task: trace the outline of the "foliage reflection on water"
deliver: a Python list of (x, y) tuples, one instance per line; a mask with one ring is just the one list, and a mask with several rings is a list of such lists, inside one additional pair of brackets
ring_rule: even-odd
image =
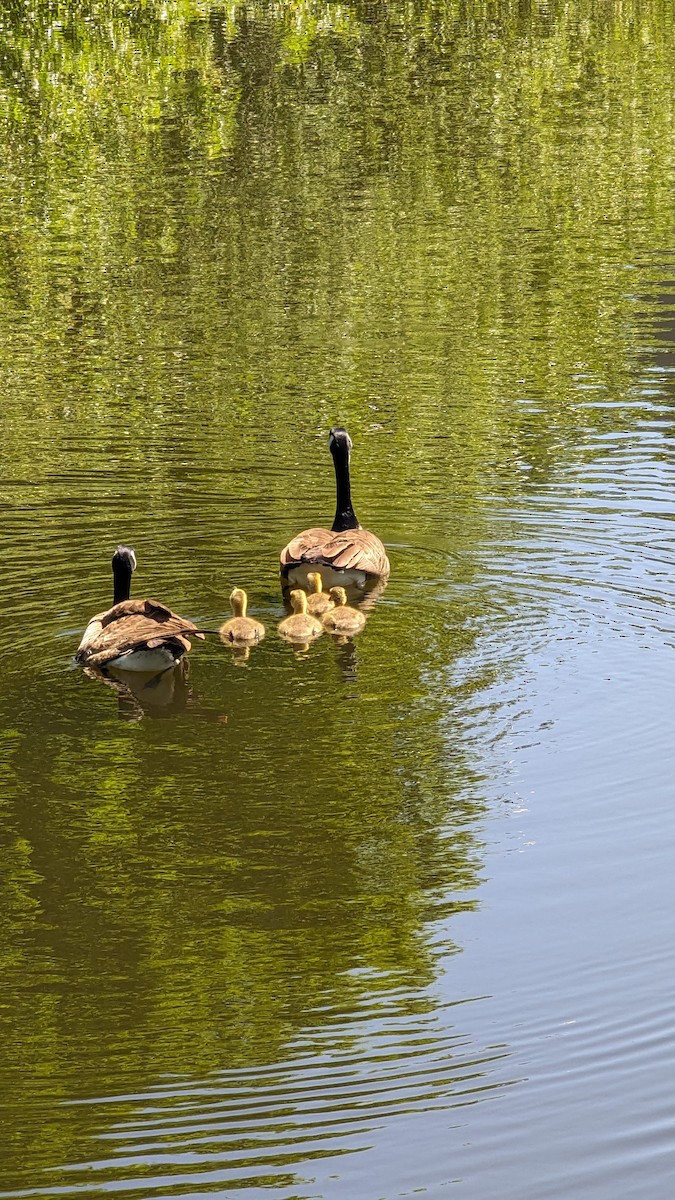
[[(164, 1075), (179, 1077), (169, 1108), (210, 1072), (231, 1071), (222, 1087), (267, 1089), (264, 1064), (275, 1064), (289, 1088), (312, 1072), (292, 1056), (315, 1055), (319, 1086), (331, 1093), (331, 1063), (366, 1073), (363, 1093), (335, 1100), (338, 1144), (340, 1122), (361, 1105), (375, 1113), (374, 1045), (388, 1037), (395, 1075), (418, 1040), (429, 1042), (402, 1109), (428, 1100), (428, 1071), (439, 1071), (441, 1102), (453, 1104), (473, 1067), (489, 1085), (512, 1080), (499, 1052), (472, 1045), (433, 996), (438, 964), (455, 951), (450, 932), (432, 941), (434, 922), (475, 906), (481, 863), (490, 717), (480, 710), (486, 684), (507, 683), (522, 654), (591, 557), (613, 556), (605, 522), (572, 541), (573, 502), (560, 510), (561, 477), (581, 488), (618, 433), (636, 434), (668, 424), (652, 394), (667, 387), (672, 340), (673, 24), (669, 5), (224, 4), (181, 1), (155, 6), (33, 4), (5, 6), (0, 21), (0, 122), (5, 167), (0, 185), (0, 375), (3, 397), (0, 494), (7, 562), (0, 592), (10, 656), (2, 660), (0, 963), (3, 1186), (37, 1188), (43, 1167), (90, 1161), (99, 1112), (57, 1101), (142, 1093)], [(122, 537), (139, 550), (138, 588), (206, 624), (224, 616), (231, 584), (248, 586), (265, 621), (279, 619), (277, 554), (292, 532), (332, 514), (332, 476), (324, 436), (336, 419), (351, 429), (357, 512), (391, 547), (392, 580), (358, 643), (340, 648), (324, 640), (300, 661), (272, 637), (238, 670), (220, 646), (198, 647), (169, 720), (137, 719), (137, 702), (68, 669), (79, 629), (107, 598), (109, 549)], [(100, 1167), (109, 1184), (151, 1170), (151, 1149), (129, 1164)], [(552, 573), (547, 537), (568, 546)], [(312, 1158), (287, 1137), (288, 1164)], [(586, 520), (594, 502), (592, 485), (578, 506)], [(137, 1120), (132, 1099), (120, 1102), (131, 1125)], [(558, 634), (572, 637), (563, 603)]]

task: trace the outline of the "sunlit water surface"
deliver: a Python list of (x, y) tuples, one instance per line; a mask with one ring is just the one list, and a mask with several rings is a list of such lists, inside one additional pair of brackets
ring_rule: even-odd
[[(169, 5), (140, 21), (73, 18), (30, 34), (4, 17), (1, 363), (2, 662), (0, 776), (0, 1183), (3, 1195), (235, 1195), (373, 1200), (410, 1195), (611, 1200), (670, 1198), (675, 1167), (673, 1096), (673, 672), (675, 665), (674, 443), (673, 29), (668, 5), (626, 5), (624, 18), (504, 5), (504, 22), (432, 4), (423, 20), (382, 7)], [(352, 432), (355, 509), (388, 545), (393, 575), (357, 640), (296, 651), (279, 640), (278, 550), (296, 530), (331, 518), (334, 493), (326, 430), (338, 420)], [(109, 603), (111, 549), (123, 539), (139, 554), (134, 587), (210, 628), (224, 618), (232, 585), (244, 586), (268, 636), (243, 664), (215, 639), (193, 648), (188, 670), (145, 689), (86, 676), (71, 660), (88, 615)]]

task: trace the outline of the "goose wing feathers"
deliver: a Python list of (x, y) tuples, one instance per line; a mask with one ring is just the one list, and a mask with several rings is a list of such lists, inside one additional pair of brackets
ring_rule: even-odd
[(173, 643), (188, 651), (192, 645), (185, 635), (189, 633), (194, 637), (204, 638), (195, 625), (154, 600), (144, 599), (129, 599), (92, 618), (88, 625), (76, 654), (77, 661), (95, 661), (99, 665), (128, 651), (143, 648), (152, 649)]
[(324, 564), (339, 570), (355, 569), (363, 571), (367, 574), (385, 577), (389, 575), (390, 565), (383, 544), (374, 534), (367, 530), (358, 528), (335, 532), (322, 528), (311, 528), (297, 535), (283, 550), (280, 557), (282, 575), (286, 574), (291, 567), (300, 563)]

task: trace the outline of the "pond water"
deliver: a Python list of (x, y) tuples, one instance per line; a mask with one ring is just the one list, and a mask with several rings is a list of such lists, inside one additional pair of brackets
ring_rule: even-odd
[[(675, 1169), (673, 930), (675, 587), (675, 32), (672, 3), (233, 3), (36, 3), (0, 15), (0, 351), (1, 671), (0, 708), (0, 1185), (1, 1195), (271, 1196), (284, 1200), (392, 1200), (403, 1195), (670, 1200)], [(392, 576), (359, 638), (298, 653), (279, 639), (278, 551), (296, 531), (332, 519), (335, 489), (326, 433), (337, 422), (351, 431), (355, 511), (387, 544)], [(216, 638), (194, 646), (186, 674), (138, 693), (75, 669), (72, 657), (89, 616), (110, 603), (110, 553), (121, 540), (139, 556), (133, 588), (210, 627), (226, 617), (231, 587), (244, 586), (268, 636), (242, 664)]]

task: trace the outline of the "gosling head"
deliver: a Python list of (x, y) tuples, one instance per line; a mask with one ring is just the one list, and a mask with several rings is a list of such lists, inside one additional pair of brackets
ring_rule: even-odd
[(235, 586), (230, 595), (230, 605), (235, 616), (245, 616), (247, 605), (247, 593), (242, 589)]
[(330, 595), (336, 606), (344, 606), (347, 602), (347, 597), (345, 589), (340, 586), (335, 586), (330, 589)]
[(294, 613), (303, 614), (307, 612), (307, 596), (304, 590), (297, 589), (290, 592), (290, 601)]
[(319, 572), (312, 572), (308, 574), (307, 579), (311, 589), (312, 594), (319, 594), (322, 590), (322, 579)]

